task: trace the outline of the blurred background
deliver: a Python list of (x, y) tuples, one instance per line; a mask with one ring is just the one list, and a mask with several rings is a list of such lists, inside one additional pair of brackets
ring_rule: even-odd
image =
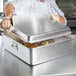
[(65, 15), (68, 20), (68, 24), (67, 24), (71, 29), (72, 33), (76, 33), (76, 0), (56, 0), (59, 7), (65, 14)]

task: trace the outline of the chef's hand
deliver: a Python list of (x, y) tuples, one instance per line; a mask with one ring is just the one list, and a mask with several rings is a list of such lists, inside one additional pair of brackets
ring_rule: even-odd
[(10, 28), (11, 24), (11, 20), (8, 18), (4, 18), (2, 22), (2, 27), (4, 30), (8, 30)]
[(52, 19), (53, 19), (60, 23), (61, 24), (66, 25), (66, 22), (65, 17), (55, 14), (53, 14), (51, 15)]

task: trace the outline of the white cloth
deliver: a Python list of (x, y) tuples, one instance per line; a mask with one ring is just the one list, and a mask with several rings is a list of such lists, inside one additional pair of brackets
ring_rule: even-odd
[(14, 5), (15, 9), (15, 14), (19, 14), (18, 15), (22, 14), (33, 13), (37, 13), (48, 14), (49, 15), (55, 13), (53, 14), (58, 14), (62, 16), (64, 16), (64, 14), (58, 7), (55, 2), (55, 0), (46, 0), (43, 2), (41, 2), (37, 0), (14, 0), (12, 1), (8, 1), (8, 3), (10, 3)]
[(64, 13), (61, 11), (57, 5), (55, 0), (46, 0), (43, 2), (38, 1), (40, 0), (13, 0), (9, 1), (5, 4), (9, 3), (13, 4), (15, 8), (14, 14), (15, 13), (17, 15), (22, 15), (23, 13), (23, 15), (31, 13), (37, 13), (44, 14), (45, 16), (45, 14), (49, 16), (49, 18), (51, 14), (56, 14), (62, 16), (65, 18), (65, 26), (67, 23), (67, 21), (65, 17), (64, 17)]
[(3, 0), (0, 0), (0, 12), (3, 12)]

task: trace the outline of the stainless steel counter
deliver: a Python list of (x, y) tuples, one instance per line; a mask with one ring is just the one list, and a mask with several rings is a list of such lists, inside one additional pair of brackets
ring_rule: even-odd
[[(69, 49), (73, 51), (72, 52), (71, 54), (57, 59), (50, 61), (49, 61), (45, 63), (34, 66), (30, 66), (20, 60), (5, 50), (5, 51), (0, 51), (0, 76), (76, 76), (76, 39), (75, 37), (72, 41), (72, 49)], [(2, 50), (4, 48), (0, 49)]]

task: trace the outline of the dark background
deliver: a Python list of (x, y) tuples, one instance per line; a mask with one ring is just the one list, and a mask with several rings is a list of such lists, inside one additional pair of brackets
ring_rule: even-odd
[(67, 25), (71, 28), (72, 33), (76, 33), (76, 0), (56, 0), (59, 7), (65, 14), (66, 17), (68, 21)]

